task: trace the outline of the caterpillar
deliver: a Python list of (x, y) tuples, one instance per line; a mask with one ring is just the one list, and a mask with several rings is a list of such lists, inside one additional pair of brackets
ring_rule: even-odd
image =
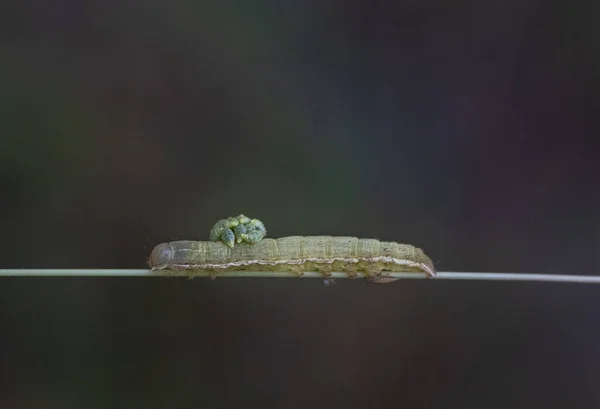
[(367, 282), (384, 283), (391, 281), (392, 277), (386, 277), (384, 272), (422, 272), (433, 278), (436, 274), (432, 261), (422, 250), (411, 245), (368, 239), (361, 239), (354, 237), (310, 236), (291, 236), (275, 239), (265, 238), (255, 243), (240, 242), (231, 247), (222, 241), (175, 241), (156, 245), (147, 261), (152, 270), (168, 269), (176, 271), (189, 271), (191, 276), (196, 271), (209, 272), (214, 279), (222, 271), (291, 271), (301, 276), (307, 271), (319, 271), (325, 278), (330, 277), (332, 271), (342, 271), (347, 273), (350, 278), (355, 278), (358, 272), (363, 272), (367, 277)]

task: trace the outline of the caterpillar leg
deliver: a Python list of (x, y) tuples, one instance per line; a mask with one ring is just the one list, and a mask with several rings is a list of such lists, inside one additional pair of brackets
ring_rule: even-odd
[(347, 265), (343, 266), (343, 271), (344, 271), (348, 274), (348, 278), (350, 279), (354, 279), (357, 277), (358, 269), (356, 265), (357, 264), (345, 264)]
[(170, 265), (169, 267), (168, 265), (167, 272), (168, 270), (170, 274), (169, 275), (173, 277), (179, 276), (181, 272), (183, 272), (187, 270), (187, 266), (179, 265)]
[(304, 267), (299, 265), (294, 265), (290, 266), (290, 271), (294, 273), (299, 277), (303, 277), (305, 275), (304, 271)]
[(333, 267), (332, 264), (321, 264), (316, 266), (317, 271), (321, 273), (325, 278), (330, 278), (332, 274)]
[(209, 277), (211, 280), (215, 280), (220, 272), (220, 270), (216, 269), (210, 269), (206, 271), (209, 273)]
[(375, 283), (379, 281), (381, 277), (382, 269), (383, 268), (376, 265), (369, 265), (364, 267), (363, 269), (366, 274), (365, 281), (368, 283)]

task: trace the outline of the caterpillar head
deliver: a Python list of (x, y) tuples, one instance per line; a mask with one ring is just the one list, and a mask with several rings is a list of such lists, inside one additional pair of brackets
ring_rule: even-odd
[(153, 250), (148, 260), (148, 264), (152, 270), (162, 269), (166, 268), (174, 257), (174, 251), (172, 247), (169, 243), (163, 243), (156, 246)]

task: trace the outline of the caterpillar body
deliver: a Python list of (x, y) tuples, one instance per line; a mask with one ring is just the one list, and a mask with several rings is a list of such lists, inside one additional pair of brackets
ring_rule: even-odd
[(242, 242), (231, 247), (220, 241), (175, 241), (156, 245), (147, 262), (152, 270), (167, 269), (178, 271), (189, 271), (191, 276), (196, 271), (209, 272), (214, 277), (225, 271), (290, 271), (302, 276), (305, 271), (320, 271), (324, 277), (329, 277), (332, 271), (345, 272), (353, 279), (360, 272), (365, 274), (369, 283), (385, 283), (391, 281), (391, 277), (385, 279), (385, 272), (420, 272), (432, 277), (436, 274), (432, 261), (422, 250), (411, 245), (398, 243), (352, 237), (312, 236), (292, 236), (275, 239), (265, 238), (255, 243)]

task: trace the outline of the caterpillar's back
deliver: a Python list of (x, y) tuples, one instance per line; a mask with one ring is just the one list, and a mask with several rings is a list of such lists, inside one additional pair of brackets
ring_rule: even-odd
[(320, 271), (327, 275), (332, 271), (343, 271), (354, 277), (359, 270), (370, 276), (379, 275), (382, 271), (405, 272), (424, 272), (431, 276), (435, 275), (435, 270), (432, 262), (422, 250), (411, 245), (352, 237), (312, 236), (291, 236), (275, 239), (266, 238), (254, 244), (240, 243), (231, 248), (218, 241), (177, 241), (160, 244), (154, 248), (148, 261), (151, 269), (163, 269), (220, 272), (236, 270), (293, 271), (301, 275), (305, 271)]

